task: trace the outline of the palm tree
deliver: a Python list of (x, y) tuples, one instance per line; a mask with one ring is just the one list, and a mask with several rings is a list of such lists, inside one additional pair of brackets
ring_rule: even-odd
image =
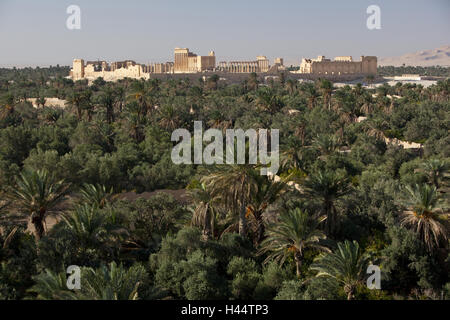
[(239, 217), (239, 234), (245, 238), (247, 231), (246, 210), (256, 189), (256, 180), (255, 178), (258, 174), (252, 165), (244, 165), (229, 165), (221, 166), (220, 170), (202, 178), (201, 182), (206, 184), (207, 188), (211, 188), (212, 192), (215, 196), (220, 196), (226, 208)]
[(100, 211), (98, 207), (85, 204), (76, 206), (73, 212), (66, 214), (62, 216), (62, 222), (67, 230), (71, 235), (75, 244), (82, 250), (86, 250), (89, 248), (97, 248), (108, 242), (111, 236), (107, 215)]
[(159, 123), (163, 128), (167, 130), (172, 131), (177, 128), (178, 128), (180, 121), (178, 114), (173, 106), (174, 105), (168, 105), (160, 109), (159, 113), (161, 118), (160, 117)]
[(348, 300), (354, 299), (354, 294), (356, 289), (359, 284), (363, 283), (369, 261), (368, 256), (364, 254), (358, 243), (355, 241), (351, 242), (347, 240), (343, 243), (338, 243), (337, 248), (334, 252), (320, 255), (311, 266), (312, 270), (318, 271), (317, 277), (327, 277), (333, 279), (343, 286), (345, 292)]
[(143, 131), (145, 123), (145, 118), (142, 114), (142, 111), (136, 101), (126, 105), (126, 115), (127, 123), (129, 127), (130, 135), (134, 138), (137, 143), (139, 143), (143, 141), (145, 137)]
[(13, 94), (8, 94), (4, 96), (3, 96), (0, 101), (0, 119), (3, 119), (13, 114), (15, 110), (15, 106), (16, 106), (18, 102), (16, 98)]
[(153, 100), (148, 90), (147, 89), (144, 81), (137, 81), (133, 83), (131, 88), (131, 92), (127, 98), (132, 102), (136, 102), (139, 107), (138, 115), (142, 117), (146, 117), (149, 110), (153, 108)]
[(47, 100), (43, 97), (39, 97), (36, 99), (36, 103), (38, 107), (41, 106), (43, 107), (41, 108), (44, 108), (46, 101)]
[(75, 292), (69, 291), (67, 287), (67, 274), (63, 271), (59, 273), (56, 273), (50, 270), (44, 270), (46, 271), (32, 278), (36, 283), (27, 291), (31, 293), (36, 294), (36, 299), (41, 300), (76, 300), (77, 296)]
[(105, 87), (99, 97), (99, 105), (105, 108), (106, 112), (106, 119), (108, 124), (114, 123), (115, 119), (114, 110), (114, 106), (116, 102), (116, 99), (114, 90), (110, 87)]
[(134, 264), (131, 268), (127, 269), (121, 265), (117, 265), (115, 261), (106, 266), (104, 265), (97, 269), (85, 268), (82, 271), (82, 277), (80, 299), (85, 300), (139, 300), (138, 292), (139, 286), (146, 281), (147, 274), (145, 268), (139, 264)]
[(319, 88), (322, 93), (322, 94), (324, 105), (326, 108), (331, 109), (331, 96), (333, 89), (333, 84), (329, 80), (323, 79), (325, 80), (321, 80), (319, 84)]
[(418, 235), (430, 251), (435, 247), (438, 247), (441, 242), (445, 244), (447, 243), (449, 231), (448, 222), (448, 213), (441, 214), (440, 201), (436, 187), (423, 184), (424, 185), (407, 186), (405, 191), (405, 196), (402, 203), (407, 209), (401, 214), (401, 224), (414, 230)]
[(36, 284), (28, 291), (37, 294), (37, 299), (42, 300), (137, 300), (139, 286), (146, 281), (147, 277), (145, 268), (138, 263), (127, 269), (121, 265), (117, 265), (114, 261), (107, 266), (103, 265), (97, 269), (87, 268), (82, 268), (81, 273), (81, 290), (71, 291), (67, 288), (67, 277), (65, 272), (55, 273), (51, 271), (47, 270), (34, 278)]
[(215, 232), (216, 218), (218, 211), (218, 197), (208, 190), (205, 183), (201, 183), (201, 184), (194, 188), (189, 191), (189, 194), (193, 201), (194, 205), (192, 212), (193, 213), (192, 220), (192, 224), (198, 226), (202, 227), (203, 235), (204, 240), (208, 240), (213, 236)]
[(305, 89), (304, 89), (308, 103), (308, 105), (309, 109), (313, 109), (315, 107), (317, 98), (320, 96), (314, 85), (310, 84), (306, 84)]
[(287, 184), (283, 181), (275, 181), (274, 176), (256, 176), (256, 189), (247, 208), (246, 217), (252, 217), (255, 225), (255, 244), (256, 246), (260, 244), (264, 237), (265, 231), (265, 225), (263, 219), (263, 214), (270, 205), (276, 202), (287, 189)]
[(97, 185), (89, 184), (84, 184), (80, 191), (80, 202), (88, 204), (92, 206), (96, 206), (101, 209), (103, 208), (113, 201), (115, 197), (112, 187), (109, 191), (104, 185), (96, 184)]
[(284, 104), (281, 98), (276, 94), (275, 90), (265, 87), (263, 88), (258, 90), (256, 94), (257, 96), (256, 104), (264, 110), (268, 112), (272, 115), (280, 111), (284, 106)]
[(114, 88), (115, 104), (120, 114), (123, 110), (123, 108), (125, 104), (126, 98), (126, 92), (124, 87), (120, 86)]
[(270, 252), (264, 263), (274, 260), (284, 265), (285, 260), (293, 254), (296, 265), (296, 275), (300, 277), (304, 254), (306, 250), (311, 249), (330, 251), (319, 242), (326, 238), (325, 234), (317, 228), (327, 218), (324, 216), (319, 217), (315, 216), (311, 216), (298, 208), (285, 212), (280, 215), (278, 222), (271, 225), (267, 228), (267, 238), (262, 242), (261, 247), (260, 254)]
[(28, 216), (34, 228), (34, 234), (37, 241), (41, 239), (45, 232), (44, 225), (47, 215), (52, 212), (55, 208), (64, 198), (68, 191), (69, 186), (62, 181), (54, 181), (50, 175), (45, 171), (31, 171), (25, 170), (17, 179), (16, 187), (10, 189), (8, 196), (13, 202), (15, 207), (18, 211), (20, 216)]
[(337, 151), (341, 145), (340, 140), (336, 135), (332, 135), (323, 134), (319, 135), (313, 140), (313, 144), (316, 149), (320, 151), (321, 155), (325, 157), (330, 155)]
[(446, 178), (446, 174), (449, 170), (450, 168), (450, 164), (448, 161), (435, 158), (433, 158), (424, 162), (422, 167), (428, 177), (429, 181), (437, 188), (435, 189), (439, 189), (441, 182)]
[(84, 98), (82, 94), (78, 92), (72, 92), (67, 98), (67, 102), (66, 102), (69, 107), (74, 108), (76, 109), (77, 117), (79, 121), (82, 119), (83, 104)]
[(322, 170), (310, 175), (304, 182), (304, 193), (312, 199), (318, 199), (321, 203), (321, 211), (327, 218), (325, 227), (327, 235), (334, 235), (339, 225), (338, 212), (336, 206), (336, 202), (342, 197), (350, 192), (351, 190), (348, 179), (344, 176), (333, 171)]

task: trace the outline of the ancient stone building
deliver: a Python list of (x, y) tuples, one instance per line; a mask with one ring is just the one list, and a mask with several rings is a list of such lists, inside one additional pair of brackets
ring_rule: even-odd
[(216, 59), (214, 51), (211, 51), (208, 56), (199, 56), (191, 52), (190, 52), (188, 48), (175, 48), (174, 55), (174, 73), (193, 73), (202, 72), (210, 70), (211, 71), (215, 69)]
[(235, 73), (263, 73), (268, 71), (270, 66), (269, 65), (269, 60), (264, 56), (258, 56), (256, 61), (242, 61), (220, 62), (217, 70), (224, 72)]
[(75, 59), (73, 62), (73, 67), (70, 73), (71, 78), (75, 81), (83, 79), (94, 80), (100, 77), (107, 81), (113, 81), (125, 78), (133, 78), (140, 79), (138, 78), (150, 79), (150, 73), (145, 72), (143, 66), (132, 61), (131, 60), (119, 62), (115, 62), (110, 65), (104, 61), (88, 61), (85, 66), (84, 59)]
[(377, 57), (373, 56), (362, 56), (360, 61), (353, 61), (352, 56), (346, 56), (336, 57), (333, 61), (324, 57), (326, 56), (320, 56), (316, 59), (302, 59), (300, 67), (299, 73), (314, 74), (336, 75), (353, 74), (377, 74)]

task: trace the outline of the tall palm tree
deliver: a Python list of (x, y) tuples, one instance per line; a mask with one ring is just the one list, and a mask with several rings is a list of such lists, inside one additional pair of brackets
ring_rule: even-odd
[(324, 107), (331, 109), (331, 97), (333, 90), (333, 84), (331, 81), (324, 79), (320, 81), (319, 85), (319, 89), (322, 93), (323, 100), (324, 104)]
[(124, 87), (120, 86), (114, 88), (115, 104), (120, 114), (122, 112), (126, 101), (126, 92)]
[(351, 242), (347, 240), (344, 242), (338, 243), (337, 248), (334, 252), (320, 255), (311, 266), (312, 270), (318, 271), (317, 277), (327, 277), (333, 279), (343, 286), (345, 292), (348, 300), (354, 299), (354, 294), (356, 289), (359, 284), (363, 283), (369, 261), (368, 256), (364, 254), (358, 243), (355, 241)]
[(212, 189), (213, 195), (220, 196), (226, 208), (232, 211), (232, 213), (239, 217), (239, 234), (244, 237), (246, 237), (247, 233), (246, 209), (256, 189), (256, 181), (255, 177), (259, 174), (252, 165), (242, 164), (244, 165), (224, 165), (217, 171), (201, 179), (201, 182), (206, 184), (207, 187)]
[(321, 154), (321, 156), (326, 157), (332, 154), (338, 150), (341, 144), (340, 138), (335, 135), (321, 134), (316, 137), (313, 141), (313, 145)]
[(313, 109), (315, 107), (317, 99), (320, 95), (315, 86), (311, 84), (307, 84), (304, 89), (308, 103), (308, 105), (309, 109)]
[(440, 206), (440, 201), (436, 187), (423, 184), (424, 185), (406, 186), (405, 195), (402, 203), (407, 209), (401, 214), (401, 224), (414, 230), (430, 251), (441, 243), (446, 244), (449, 232), (448, 219), (448, 212), (443, 214), (443, 210)]
[(66, 103), (69, 107), (74, 108), (75, 108), (78, 120), (80, 120), (82, 119), (83, 107), (83, 103), (84, 99), (83, 95), (79, 92), (73, 92), (67, 97), (67, 101)]
[(272, 115), (280, 111), (284, 106), (284, 104), (281, 98), (276, 94), (275, 90), (270, 88), (265, 87), (260, 89), (259, 89), (256, 94), (257, 95), (256, 104), (264, 110), (268, 112)]
[(114, 123), (115, 119), (114, 110), (114, 106), (116, 102), (115, 91), (110, 87), (105, 87), (102, 91), (99, 97), (98, 102), (99, 106), (104, 107), (106, 111), (106, 119), (108, 124)]
[(425, 161), (422, 167), (428, 177), (429, 181), (438, 189), (440, 188), (442, 182), (446, 177), (446, 175), (450, 168), (450, 163), (445, 160), (434, 158)]
[(210, 239), (215, 233), (216, 218), (218, 211), (218, 197), (208, 190), (205, 184), (206, 183), (202, 183), (194, 189), (189, 190), (189, 194), (193, 201), (194, 205), (192, 212), (192, 224), (198, 226), (202, 227), (203, 234), (203, 238), (206, 240)]
[(334, 235), (338, 228), (339, 223), (338, 216), (338, 212), (336, 206), (336, 202), (342, 197), (351, 191), (349, 180), (344, 176), (333, 171), (325, 170), (321, 170), (311, 174), (304, 182), (304, 193), (312, 199), (316, 199), (321, 202), (320, 210), (327, 218), (325, 227), (327, 235)]
[(299, 278), (301, 275), (301, 269), (305, 251), (308, 249), (314, 249), (324, 251), (330, 250), (319, 242), (327, 237), (318, 228), (320, 224), (327, 218), (324, 216), (319, 217), (315, 216), (311, 216), (307, 213), (298, 208), (285, 212), (280, 215), (278, 222), (271, 225), (267, 228), (267, 238), (262, 242), (261, 247), (260, 254), (270, 252), (265, 260), (265, 264), (269, 261), (274, 260), (284, 265), (285, 260), (293, 254), (296, 265), (296, 273)]
[(131, 92), (128, 96), (129, 102), (136, 102), (139, 107), (138, 111), (138, 115), (142, 117), (146, 117), (148, 112), (154, 107), (153, 103), (153, 99), (146, 86), (144, 81), (135, 81), (131, 87)]
[(251, 217), (254, 222), (255, 236), (255, 246), (259, 245), (263, 239), (265, 234), (265, 225), (263, 219), (263, 214), (270, 205), (276, 202), (287, 189), (287, 184), (283, 181), (275, 181), (274, 176), (256, 176), (256, 188), (255, 192), (252, 196), (251, 201), (247, 208), (246, 218)]
[(59, 203), (63, 200), (69, 189), (69, 185), (64, 183), (64, 181), (54, 181), (52, 177), (45, 171), (31, 171), (25, 170), (17, 179), (16, 186), (9, 190), (8, 196), (13, 202), (15, 208), (18, 212), (20, 216), (27, 216), (34, 227), (34, 234), (37, 241), (41, 239), (45, 232), (44, 225), (47, 215), (52, 212)]
[(100, 211), (98, 207), (85, 204), (76, 206), (73, 211), (62, 216), (62, 221), (67, 230), (71, 235), (75, 244), (82, 250), (87, 250), (88, 248), (99, 247), (108, 242), (111, 238), (110, 227), (108, 217), (105, 213)]
[(180, 123), (180, 119), (176, 110), (173, 105), (168, 105), (161, 108), (159, 112), (160, 118), (159, 122), (160, 126), (167, 130), (172, 131), (177, 128), (178, 128)]

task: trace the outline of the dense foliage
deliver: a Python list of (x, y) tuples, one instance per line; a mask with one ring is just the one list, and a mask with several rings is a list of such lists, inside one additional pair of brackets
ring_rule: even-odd
[[(0, 299), (443, 299), (450, 299), (449, 211), (450, 127), (449, 79), (427, 88), (412, 84), (372, 88), (359, 85), (336, 88), (326, 79), (302, 84), (284, 77), (266, 84), (254, 73), (241, 84), (225, 84), (217, 77), (197, 80), (123, 80), (110, 84), (102, 80), (74, 82), (64, 78), (68, 70), (57, 67), (48, 69), (0, 70)], [(257, 165), (175, 165), (171, 159), (171, 132), (177, 128), (186, 128), (192, 132), (194, 120), (203, 121), (204, 129), (253, 128), (280, 129), (280, 167), (276, 178), (261, 176)], [(367, 267), (372, 264), (381, 268), (381, 290), (371, 290), (366, 287)], [(68, 290), (66, 268), (72, 265), (81, 266), (81, 290)], [(46, 97), (66, 100), (65, 109), (47, 106)], [(389, 142), (388, 138), (421, 144), (410, 149)], [(27, 98), (39, 98), (35, 109)]]

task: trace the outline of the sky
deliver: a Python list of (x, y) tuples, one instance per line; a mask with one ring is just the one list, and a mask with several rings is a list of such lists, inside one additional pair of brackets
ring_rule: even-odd
[[(302, 57), (315, 57), (319, 55), (330, 57), (351, 55), (357, 60), (362, 55), (375, 55), (379, 57), (397, 56), (418, 51), (432, 49), (450, 44), (450, 0), (444, 0), (264, 0), (90, 0), (0, 0), (0, 67), (23, 67), (28, 66), (71, 65), (73, 59), (117, 61), (131, 59), (141, 63), (173, 61), (173, 48), (186, 47), (200, 55), (207, 55), (210, 50), (216, 51), (217, 61), (240, 60), (255, 60), (257, 55), (266, 55), (272, 62), (275, 57), (283, 57), (287, 65), (299, 65)], [(365, 12), (369, 5), (378, 5), (381, 10), (381, 30), (369, 30), (365, 24), (369, 15)], [(70, 5), (78, 5), (81, 10), (81, 30), (70, 30), (65, 26), (69, 15), (65, 12)]]

